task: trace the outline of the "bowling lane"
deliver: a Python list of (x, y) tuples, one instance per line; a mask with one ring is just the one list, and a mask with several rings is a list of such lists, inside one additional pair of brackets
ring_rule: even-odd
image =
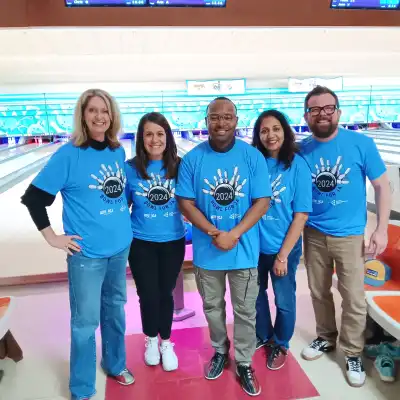
[(54, 153), (58, 148), (65, 143), (59, 142), (43, 148), (39, 148), (35, 151), (21, 156), (9, 161), (5, 162), (0, 165), (0, 179), (16, 171), (29, 165), (30, 164), (39, 160)]
[(371, 133), (375, 133), (380, 135), (384, 135), (393, 136), (400, 135), (400, 129), (370, 129), (365, 132)]
[(208, 135), (197, 135), (193, 137), (195, 140), (200, 142), (200, 143), (204, 141), (207, 141), (209, 137)]
[[(134, 141), (133, 141), (129, 139), (122, 139), (120, 141), (125, 151), (126, 155), (126, 160), (133, 158), (135, 154)], [(132, 149), (132, 145), (133, 143), (133, 147)]]
[(6, 159), (15, 155), (21, 155), (32, 150), (33, 149), (38, 147), (41, 145), (34, 143), (30, 144), (29, 144), (12, 148), (8, 150), (5, 150), (0, 153), (0, 162), (5, 161)]
[(6, 149), (10, 146), (9, 145), (8, 143), (2, 143), (4, 144), (0, 144), (0, 151), (4, 150), (2, 149)]
[(193, 149), (198, 143), (193, 142), (186, 139), (179, 138), (175, 138), (175, 141), (178, 148), (182, 150), (186, 153)]
[(395, 143), (399, 144), (400, 142), (400, 132), (396, 135), (386, 134), (382, 134), (370, 132), (366, 132), (365, 134), (375, 140), (384, 141), (391, 143)]
[[(371, 131), (360, 131), (360, 134), (364, 134), (370, 137), (374, 140), (379, 151), (384, 161), (388, 163), (400, 164), (400, 131), (396, 130), (383, 130), (381, 131), (375, 130)], [(302, 133), (296, 133), (296, 141), (300, 141), (309, 136), (311, 133), (306, 132)]]

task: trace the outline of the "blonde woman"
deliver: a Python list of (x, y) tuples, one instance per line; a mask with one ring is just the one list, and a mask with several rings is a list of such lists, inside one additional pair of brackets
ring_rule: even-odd
[[(102, 366), (106, 373), (124, 386), (134, 383), (134, 376), (126, 369), (125, 336), (126, 268), (132, 234), (129, 211), (124, 191), (126, 180), (124, 168), (125, 153), (117, 138), (121, 123), (120, 112), (114, 99), (103, 90), (93, 89), (84, 92), (78, 100), (75, 111), (74, 131), (71, 140), (56, 151), (47, 164), (35, 178), (22, 198), (22, 203), (26, 205), (36, 226), (50, 246), (66, 251), (67, 255), (71, 318), (70, 390), (74, 400), (85, 400), (95, 395), (96, 355), (95, 331), (100, 323), (102, 338)], [(45, 209), (53, 203), (59, 191), (63, 200), (63, 223), (65, 234), (54, 233)]]

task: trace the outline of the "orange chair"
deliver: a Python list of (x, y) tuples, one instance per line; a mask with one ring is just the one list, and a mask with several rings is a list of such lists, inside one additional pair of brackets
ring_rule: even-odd
[(379, 256), (376, 258), (387, 264), (391, 269), (391, 279), (382, 286), (377, 288), (369, 286), (366, 286), (366, 290), (370, 291), (374, 290), (385, 291), (385, 290), (392, 291), (400, 291), (400, 226), (389, 224), (388, 231), (388, 244), (386, 250)]
[[(400, 227), (389, 223), (388, 230), (388, 245), (384, 252), (376, 258), (387, 264), (391, 269), (391, 278), (381, 286), (377, 287), (369, 285), (365, 285), (365, 294), (368, 307), (368, 314), (382, 327), (393, 336), (400, 340)], [(333, 283), (337, 289), (337, 277), (334, 269)]]
[[(18, 363), (23, 357), (22, 351), (9, 329), (10, 329), (10, 323), (13, 312), (15, 305), (15, 299), (12, 297), (0, 297), (0, 359), (8, 357)], [(0, 381), (3, 375), (3, 371), (0, 369)]]
[(386, 250), (377, 258), (386, 264), (391, 268), (391, 278), (384, 285), (377, 287), (365, 285), (366, 299), (368, 306), (368, 313), (380, 326), (400, 341), (400, 227), (395, 225), (389, 224), (388, 231), (388, 244)]

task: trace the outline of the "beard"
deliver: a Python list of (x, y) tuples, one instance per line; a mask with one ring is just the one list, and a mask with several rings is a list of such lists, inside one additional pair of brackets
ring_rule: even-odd
[(338, 126), (338, 123), (334, 123), (331, 121), (327, 124), (323, 126), (318, 125), (317, 121), (312, 124), (308, 125), (312, 133), (317, 137), (323, 139), (329, 138), (336, 130)]

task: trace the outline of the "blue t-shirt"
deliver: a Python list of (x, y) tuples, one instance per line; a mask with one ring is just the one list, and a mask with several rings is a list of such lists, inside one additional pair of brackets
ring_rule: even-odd
[[(218, 230), (229, 231), (238, 225), (252, 205), (252, 200), (271, 196), (271, 189), (267, 164), (264, 157), (258, 150), (241, 140), (236, 140), (232, 148), (226, 152), (217, 152), (212, 149), (208, 141), (201, 143), (184, 156), (180, 166), (176, 194), (183, 198), (194, 199), (197, 207)], [(231, 251), (222, 251), (213, 245), (211, 237), (193, 226), (192, 238), (194, 257), (194, 264), (198, 267), (211, 270), (227, 270), (252, 268), (257, 267), (259, 255), (259, 229), (257, 223), (249, 231), (242, 235), (237, 245)]]
[(273, 158), (267, 158), (268, 167), (272, 189), (272, 196), (269, 209), (260, 221), (261, 245), (261, 253), (268, 254), (277, 254), (280, 250), (294, 217), (294, 213), (299, 212), (307, 213), (312, 212), (312, 181), (309, 167), (303, 158), (296, 154), (290, 167), (286, 170), (284, 165)]
[(61, 192), (63, 203), (63, 223), (65, 235), (79, 235), (83, 240), (77, 240), (81, 247), (82, 255), (91, 258), (106, 258), (117, 254), (129, 246), (132, 238), (128, 205), (124, 191), (126, 182), (125, 169), (125, 152), (123, 148), (98, 150), (89, 147), (85, 149), (74, 146), (71, 141), (57, 150), (52, 156), (47, 164), (35, 178), (31, 184), (53, 195)]
[(175, 179), (165, 179), (165, 171), (163, 168), (163, 161), (150, 161), (147, 170), (150, 180), (143, 179), (137, 171), (134, 165), (130, 163), (126, 163), (127, 183), (126, 190), (128, 201), (132, 200), (131, 224), (134, 238), (147, 241), (160, 242), (166, 242), (180, 239), (185, 236), (185, 229), (182, 215), (179, 210), (177, 202), (175, 198), (175, 188), (176, 184)]
[(370, 181), (378, 178), (386, 171), (386, 167), (372, 138), (357, 132), (339, 128), (337, 136), (328, 142), (319, 142), (311, 136), (303, 140), (301, 144), (301, 152), (312, 172), (313, 190), (313, 212), (309, 214), (307, 225), (329, 235), (341, 237), (353, 235), (363, 235), (367, 220), (366, 195), (366, 176)]

